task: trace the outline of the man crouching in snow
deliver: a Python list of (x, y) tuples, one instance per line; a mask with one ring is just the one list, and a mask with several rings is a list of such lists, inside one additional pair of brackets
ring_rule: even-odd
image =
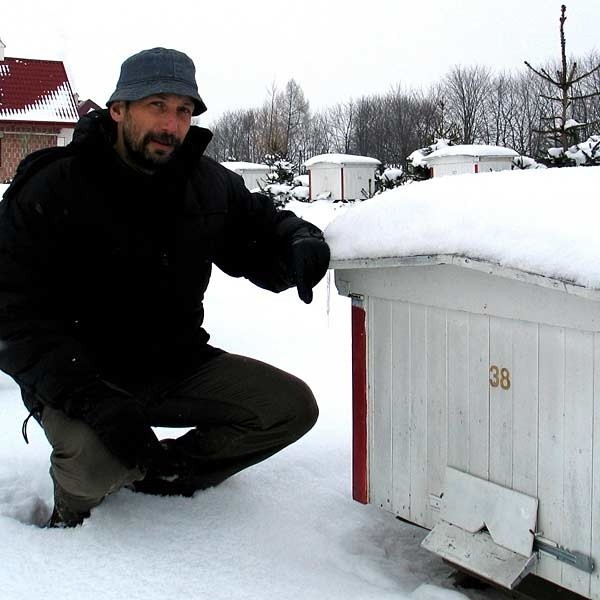
[[(0, 365), (19, 384), (25, 405), (43, 428), (52, 448), (51, 465), (55, 502), (49, 526), (76, 526), (108, 495), (124, 486), (147, 493), (190, 495), (274, 454), (306, 433), (317, 420), (318, 410), (311, 390), (299, 379), (267, 364), (215, 348), (203, 328), (203, 298), (214, 263), (230, 276), (243, 276), (262, 288), (279, 292), (295, 285), (303, 302), (312, 302), (312, 287), (326, 274), (330, 252), (319, 229), (288, 211), (277, 211), (267, 196), (249, 193), (240, 177), (202, 154), (211, 138), (209, 130), (191, 126), (191, 117), (207, 110), (197, 88), (194, 64), (188, 56), (175, 50), (156, 48), (135, 54), (123, 63), (117, 86), (105, 109), (89, 113), (79, 121), (71, 145), (39, 151), (24, 159), (0, 206)], [(159, 441), (150, 426), (194, 427), (180, 438)]]

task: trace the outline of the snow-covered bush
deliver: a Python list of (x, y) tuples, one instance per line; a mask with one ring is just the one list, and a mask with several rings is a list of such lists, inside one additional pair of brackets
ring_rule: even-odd
[(266, 181), (261, 191), (272, 198), (274, 203), (278, 207), (284, 207), (291, 199), (308, 202), (309, 200), (308, 176), (300, 176), (295, 174), (297, 167), (292, 163), (276, 155), (266, 155), (263, 162), (269, 166), (271, 170), (266, 177)]
[(577, 166), (591, 166), (600, 165), (600, 135), (593, 135), (584, 142), (580, 143), (569, 148), (565, 153), (568, 158), (574, 161)]
[(407, 182), (407, 178), (401, 166), (388, 166), (381, 171), (375, 172), (375, 195), (380, 194), (387, 190), (395, 188), (406, 183)]
[(266, 155), (263, 162), (271, 168), (271, 172), (267, 176), (267, 184), (271, 183), (276, 184), (286, 184), (291, 186), (295, 176), (296, 166), (292, 163), (284, 159), (277, 155), (272, 155)]
[(525, 170), (530, 169), (534, 169), (547, 168), (546, 165), (540, 163), (536, 161), (532, 158), (524, 155), (520, 155), (512, 158), (513, 168), (516, 169)]
[(299, 185), (298, 186), (292, 187), (289, 193), (293, 198), (299, 201), (305, 202), (309, 202), (310, 200), (309, 196), (310, 192), (309, 186)]
[(420, 180), (429, 179), (431, 176), (431, 172), (427, 164), (426, 157), (435, 151), (448, 146), (452, 146), (453, 142), (450, 140), (445, 138), (435, 139), (435, 142), (429, 146), (413, 151), (407, 158), (408, 172), (407, 177), (413, 180)]
[(562, 147), (552, 147), (547, 150), (547, 156), (546, 160), (550, 166), (595, 166), (600, 165), (600, 135), (593, 135), (585, 141), (570, 147), (565, 151)]

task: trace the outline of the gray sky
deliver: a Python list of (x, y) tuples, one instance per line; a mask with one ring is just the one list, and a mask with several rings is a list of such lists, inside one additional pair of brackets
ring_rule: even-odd
[[(525, 58), (535, 66), (559, 55), (558, 22), (561, 2), (557, 0), (432, 0), (410, 3), (399, 0), (338, 1), (306, 0), (301, 3), (270, 0), (235, 2), (224, 0), (176, 0), (172, 2), (129, 0), (94, 3), (52, 0), (32, 9), (30, 0), (3, 3), (0, 25), (0, 37), (6, 45), (7, 57), (64, 59), (74, 91), (103, 105), (113, 90), (122, 60), (145, 47), (164, 46), (183, 50), (195, 60), (200, 91), (209, 109), (203, 120), (206, 124), (227, 109), (260, 106), (273, 82), (282, 87), (292, 76), (302, 87), (313, 108), (319, 108), (362, 95), (384, 92), (399, 84), (407, 88), (426, 87), (439, 79), (454, 65), (482, 64), (499, 71), (520, 69)], [(574, 0), (567, 3), (567, 50), (574, 55), (585, 55), (594, 50), (600, 52), (600, 2), (596, 0)]]

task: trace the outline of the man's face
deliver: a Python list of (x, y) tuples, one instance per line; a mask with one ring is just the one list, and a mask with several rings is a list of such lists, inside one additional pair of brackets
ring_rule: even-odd
[(190, 97), (171, 94), (157, 94), (131, 103), (117, 102), (111, 105), (111, 116), (117, 122), (118, 134), (115, 149), (128, 164), (145, 172), (152, 173), (168, 162), (176, 149), (181, 145), (190, 128), (194, 104)]

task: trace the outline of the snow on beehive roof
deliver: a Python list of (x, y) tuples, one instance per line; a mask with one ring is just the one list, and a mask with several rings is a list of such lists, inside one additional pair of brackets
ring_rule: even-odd
[(425, 157), (425, 161), (432, 159), (450, 156), (465, 156), (480, 157), (484, 156), (505, 157), (514, 157), (520, 155), (514, 150), (509, 148), (491, 145), (463, 145), (444, 146)]
[(63, 63), (58, 61), (12, 58), (8, 57), (0, 63), (0, 120), (11, 121), (21, 121), (75, 124), (79, 117), (76, 104)]
[(259, 171), (269, 170), (271, 168), (265, 164), (253, 163), (241, 161), (226, 161), (221, 163), (225, 167), (233, 171), (242, 170), (250, 171), (254, 170)]
[(324, 154), (315, 156), (302, 163), (307, 168), (319, 163), (327, 163), (336, 164), (342, 166), (350, 164), (354, 164), (371, 165), (375, 166), (381, 164), (379, 160), (369, 157), (345, 154), (335, 154)]
[(327, 227), (325, 234), (335, 260), (349, 260), (436, 255), (458, 255), (565, 281), (592, 288), (600, 288), (600, 237), (597, 226), (600, 219), (600, 203), (597, 198), (600, 187), (600, 167), (495, 172), (452, 176), (405, 185), (355, 205), (339, 216)]

